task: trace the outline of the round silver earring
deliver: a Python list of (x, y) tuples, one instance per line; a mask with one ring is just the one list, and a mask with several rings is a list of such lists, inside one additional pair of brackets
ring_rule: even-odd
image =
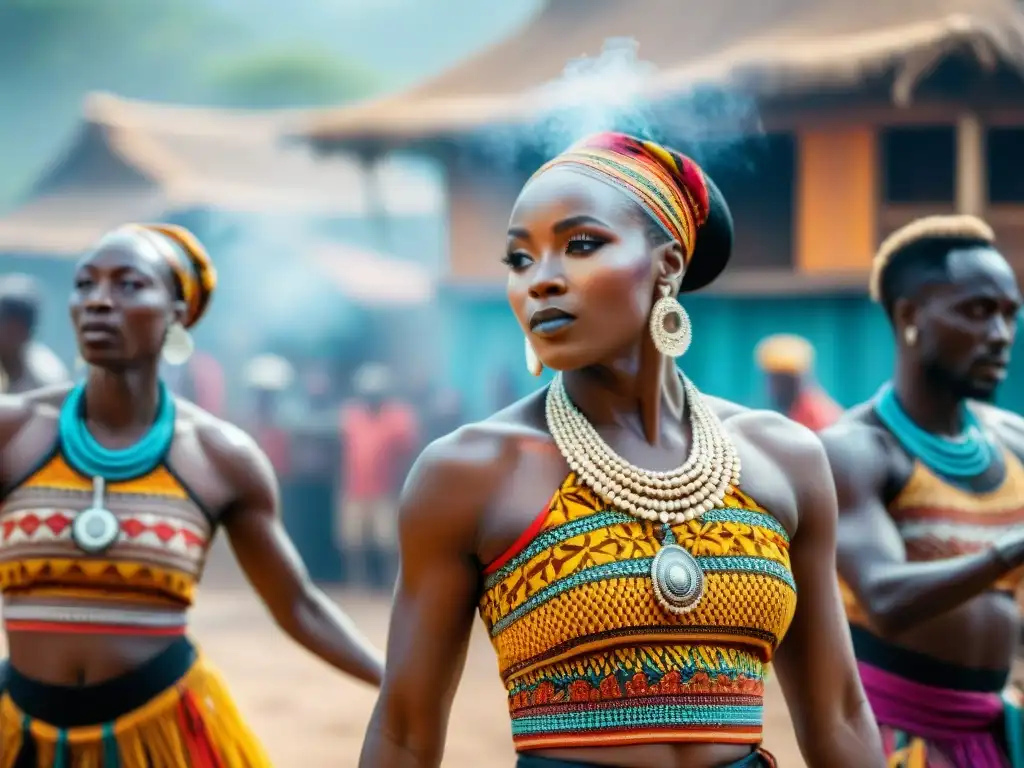
[(530, 374), (536, 377), (540, 376), (543, 371), (543, 365), (537, 355), (528, 338), (524, 336), (526, 367)]
[(918, 329), (913, 325), (908, 325), (904, 331), (904, 340), (907, 346), (912, 347), (915, 345), (918, 337)]
[(692, 340), (692, 326), (687, 312), (677, 299), (671, 295), (671, 284), (665, 283), (660, 286), (662, 296), (653, 306), (650, 314), (649, 329), (654, 345), (659, 352), (671, 358), (678, 358), (688, 350)]
[(175, 322), (168, 330), (162, 351), (162, 356), (165, 362), (175, 366), (182, 365), (189, 360), (194, 350), (194, 343), (190, 335), (182, 324)]

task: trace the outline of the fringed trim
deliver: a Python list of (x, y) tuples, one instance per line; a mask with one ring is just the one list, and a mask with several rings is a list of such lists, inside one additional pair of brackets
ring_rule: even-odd
[[(269, 757), (243, 721), (219, 673), (200, 658), (180, 682), (140, 708), (123, 716), (112, 724), (63, 730), (35, 720), (27, 723), (36, 752), (38, 768), (59, 768), (73, 765), (77, 768), (271, 768)], [(0, 768), (13, 768), (21, 750), (26, 745), (23, 714), (6, 695), (0, 700)]]

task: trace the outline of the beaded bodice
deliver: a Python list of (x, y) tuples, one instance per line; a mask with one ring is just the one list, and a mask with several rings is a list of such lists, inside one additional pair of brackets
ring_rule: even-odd
[[(920, 461), (916, 461), (909, 480), (887, 509), (903, 539), (908, 560), (920, 562), (942, 560), (979, 552), (991, 547), (1010, 531), (1024, 523), (1024, 466), (1014, 454), (1002, 449), (1005, 466), (1004, 479), (996, 489), (983, 493), (974, 493), (944, 479)], [(867, 618), (851, 589), (840, 580), (848, 617), (855, 624), (867, 626)], [(1024, 577), (1024, 569), (1016, 569), (992, 585), (995, 590), (1014, 592)]]
[(58, 453), (7, 495), (0, 507), (0, 590), (4, 598), (4, 617), (8, 630), (53, 623), (61, 626), (109, 623), (130, 626), (173, 627), (191, 603), (215, 529), (208, 517), (170, 469), (164, 463), (145, 476), (130, 481), (110, 483), (106, 489), (106, 505), (121, 525), (116, 541), (100, 554), (88, 554), (77, 546), (71, 534), (74, 518), (93, 505), (93, 482), (78, 473)]
[(670, 614), (659, 605), (651, 589), (651, 563), (659, 548), (658, 525), (615, 510), (570, 474), (530, 531), (530, 541), (507, 553), (488, 569), (479, 611), (498, 656), (499, 670), (508, 692), (513, 734), (518, 749), (690, 741), (758, 743), (761, 737), (764, 670), (795, 614), (796, 592), (789, 561), (789, 539), (784, 529), (770, 514), (738, 490), (730, 489), (723, 503), (697, 519), (676, 523), (671, 529), (678, 544), (694, 556), (706, 575), (705, 595), (697, 607), (687, 614)]

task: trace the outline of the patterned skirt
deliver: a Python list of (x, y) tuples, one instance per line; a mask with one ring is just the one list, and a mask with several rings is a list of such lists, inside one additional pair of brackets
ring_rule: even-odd
[(113, 680), (86, 687), (51, 686), (26, 678), (10, 667), (0, 666), (0, 768), (271, 768), (270, 760), (240, 716), (220, 675), (209, 665), (187, 638), (181, 638), (145, 665)]

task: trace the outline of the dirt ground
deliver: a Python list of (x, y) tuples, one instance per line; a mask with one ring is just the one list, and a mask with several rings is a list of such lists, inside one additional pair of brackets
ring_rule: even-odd
[[(374, 691), (339, 676), (289, 640), (272, 623), (255, 597), (225, 563), (232, 557), (223, 550), (215, 554), (208, 581), (216, 584), (201, 591), (193, 619), (193, 635), (226, 676), (240, 707), (266, 745), (277, 768), (344, 768), (356, 766), (364, 730), (376, 697)], [(493, 653), (483, 631), (475, 631), (465, 673), (454, 705), (444, 763), (445, 768), (508, 768), (514, 764), (507, 713)], [(783, 768), (804, 768), (793, 739), (786, 707), (776, 686), (772, 684), (766, 706), (766, 745), (777, 755)], [(365, 632), (383, 648), (386, 635), (389, 607), (387, 600), (342, 592), (333, 596)]]
[[(242, 591), (220, 590), (203, 595), (195, 619), (195, 636), (227, 676), (242, 709), (265, 742), (277, 768), (355, 767), (364, 730), (376, 696), (362, 685), (342, 679), (292, 643), (273, 627), (254, 598)], [(465, 673), (453, 710), (444, 767), (449, 768), (509, 768), (514, 762), (506, 708), (493, 654), (482, 630), (475, 632)], [(804, 768), (794, 743), (784, 702), (776, 686), (772, 685), (767, 704), (767, 743), (786, 768)], [(383, 646), (389, 606), (383, 601), (340, 592), (335, 597), (362, 629)]]

